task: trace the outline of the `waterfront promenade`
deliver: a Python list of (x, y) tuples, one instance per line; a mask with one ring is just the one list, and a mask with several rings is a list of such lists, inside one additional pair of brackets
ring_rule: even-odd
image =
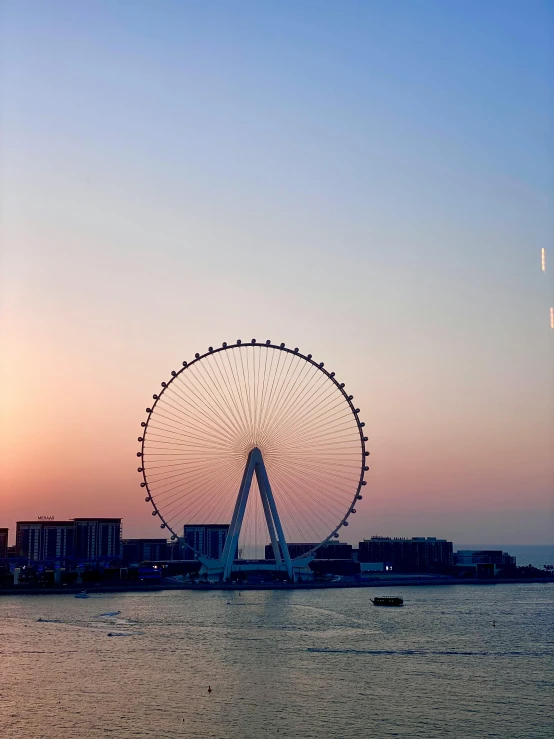
[(170, 590), (225, 591), (317, 590), (324, 589), (435, 586), (448, 586), (465, 585), (484, 586), (518, 584), (554, 584), (554, 577), (536, 578), (490, 579), (466, 579), (436, 576), (408, 575), (400, 577), (375, 578), (371, 580), (357, 581), (344, 579), (337, 581), (316, 581), (297, 583), (270, 583), (266, 582), (236, 583), (210, 582), (178, 583), (167, 580), (155, 583), (122, 583), (114, 584), (78, 585), (57, 587), (39, 586), (17, 586), (0, 588), (0, 595), (74, 595), (85, 590), (90, 594), (96, 593), (155, 592)]

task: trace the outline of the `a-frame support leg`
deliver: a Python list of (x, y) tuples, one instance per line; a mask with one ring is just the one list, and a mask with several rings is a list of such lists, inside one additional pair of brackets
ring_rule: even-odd
[(262, 502), (263, 508), (277, 566), (284, 563), (290, 580), (294, 579), (293, 567), (267, 473), (261, 452), (258, 448), (254, 448), (249, 454), (233, 513), (231, 522), (220, 561), (223, 569), (223, 579), (228, 580), (231, 574), (235, 554), (237, 547), (253, 476), (255, 471)]

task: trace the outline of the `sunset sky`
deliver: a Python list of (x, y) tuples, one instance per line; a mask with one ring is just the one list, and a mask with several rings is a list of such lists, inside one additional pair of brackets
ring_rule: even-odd
[[(371, 535), (439, 536), (461, 543), (540, 544), (554, 541), (554, 337), (548, 312), (554, 300), (554, 6), (548, 1), (389, 2), (371, 1), (80, 2), (7, 0), (0, 11), (1, 402), (0, 527), (24, 518), (122, 515), (125, 536), (161, 534), (139, 487), (136, 452), (144, 410), (170, 371), (209, 346), (254, 337), (297, 346), (335, 371), (354, 396), (367, 427), (372, 460), (364, 500), (343, 539), (353, 543)], [(542, 247), (546, 248), (547, 272), (540, 271)]]

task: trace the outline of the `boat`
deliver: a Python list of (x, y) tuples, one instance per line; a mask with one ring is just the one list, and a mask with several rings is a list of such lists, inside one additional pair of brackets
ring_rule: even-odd
[(90, 597), (86, 590), (84, 590), (74, 595), (75, 598), (85, 599)]
[(373, 604), (377, 606), (403, 606), (403, 599), (399, 597), (383, 596), (381, 597), (375, 597), (374, 599), (370, 599)]

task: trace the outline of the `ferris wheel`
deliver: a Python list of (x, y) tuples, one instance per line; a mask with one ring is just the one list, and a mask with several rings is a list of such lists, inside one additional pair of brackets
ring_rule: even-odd
[(186, 528), (218, 524), (228, 525), (223, 552), (217, 562), (207, 562), (201, 551), (193, 552), (208, 568), (228, 579), (236, 556), (259, 556), (262, 548), (271, 545), (276, 568), (284, 570), (294, 579), (295, 551), (301, 551), (303, 560), (324, 544), (338, 537), (340, 528), (348, 526), (348, 517), (356, 512), (367, 467), (366, 436), (352, 397), (323, 363), (284, 345), (253, 340), (210, 348), (175, 370), (154, 397), (142, 427), (139, 471), (153, 514), (174, 538), (184, 542)]

